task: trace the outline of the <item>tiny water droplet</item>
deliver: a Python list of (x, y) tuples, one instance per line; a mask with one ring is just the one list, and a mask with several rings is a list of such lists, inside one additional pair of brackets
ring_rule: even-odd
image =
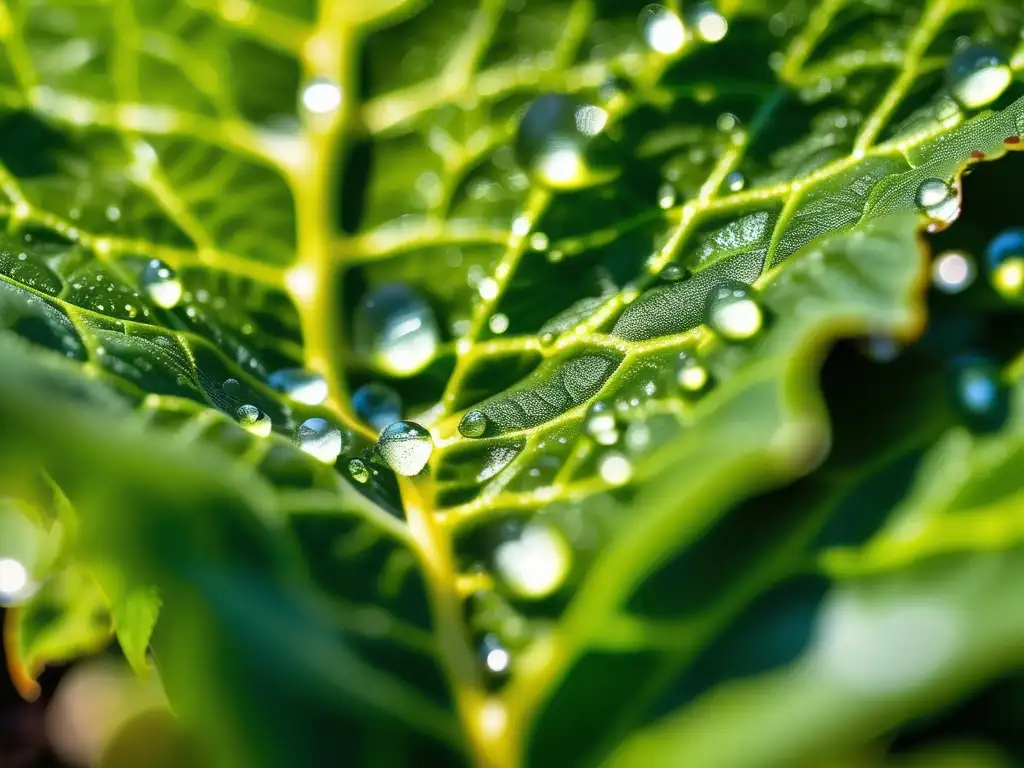
[(530, 599), (544, 598), (556, 591), (563, 583), (569, 571), (572, 557), (569, 545), (561, 533), (547, 525), (534, 524), (526, 526), (518, 536), (499, 545), (494, 554), (495, 569), (502, 582), (519, 597)]
[(1024, 295), (1024, 228), (1012, 228), (1003, 231), (990, 241), (986, 249), (986, 262), (990, 272), (990, 277), (993, 287), (1000, 295), (1009, 300), (1018, 299)]
[(738, 171), (733, 171), (725, 176), (725, 185), (728, 190), (734, 192), (739, 192), (745, 187), (746, 181), (742, 173)]
[(679, 52), (685, 41), (685, 31), (682, 21), (674, 12), (660, 5), (648, 5), (641, 11), (638, 21), (643, 37), (650, 48), (659, 53), (669, 55)]
[(379, 431), (401, 418), (402, 401), (400, 395), (390, 387), (379, 383), (371, 382), (360, 387), (353, 393), (352, 400), (354, 410), (359, 417)]
[(323, 418), (316, 417), (305, 420), (297, 429), (294, 436), (294, 442), (300, 449), (325, 463), (333, 464), (338, 457), (347, 447), (344, 433), (338, 428)]
[(658, 278), (666, 282), (675, 282), (683, 279), (686, 275), (686, 270), (679, 264), (672, 262), (665, 265), (658, 273)]
[(547, 249), (549, 245), (549, 238), (547, 234), (543, 232), (534, 232), (529, 239), (530, 248), (536, 251), (543, 251)]
[(967, 425), (973, 430), (979, 432), (986, 432), (999, 429), (1005, 421), (1009, 407), (1009, 394), (1007, 388), (1002, 385), (999, 366), (995, 361), (981, 355), (962, 355), (951, 362), (951, 384), (954, 403)]
[(616, 486), (625, 484), (632, 478), (633, 466), (629, 459), (623, 454), (617, 451), (609, 451), (602, 455), (598, 462), (598, 473), (606, 483)]
[(686, 15), (686, 27), (694, 31), (702, 41), (713, 43), (722, 40), (728, 32), (728, 21), (709, 3), (695, 5)]
[(494, 634), (487, 634), (482, 639), (479, 651), (481, 659), (486, 669), (491, 675), (503, 677), (508, 673), (511, 663), (511, 653)]
[(713, 331), (723, 338), (730, 341), (743, 341), (751, 339), (762, 329), (764, 322), (763, 312), (750, 286), (737, 280), (726, 280), (719, 283), (709, 292), (705, 307), (706, 321)]
[(298, 368), (289, 368), (276, 371), (269, 376), (267, 382), (270, 387), (295, 401), (308, 405), (321, 405), (327, 400), (328, 390), (324, 376)]
[(1013, 79), (1013, 73), (1006, 58), (997, 50), (988, 46), (979, 44), (970, 44), (954, 53), (947, 66), (947, 81), (950, 91), (956, 100), (966, 109), (978, 109), (990, 104), (1002, 95)]
[(489, 419), (483, 411), (479, 410), (471, 410), (464, 415), (459, 424), (458, 428), (461, 435), (468, 438), (478, 438), (483, 436), (487, 430), (489, 423)]
[(555, 190), (572, 190), (586, 187), (612, 177), (609, 168), (602, 162), (603, 142), (596, 140), (601, 136), (608, 118), (607, 112), (602, 108), (563, 94), (545, 94), (535, 99), (527, 109), (520, 122), (515, 141), (515, 153), (518, 164), (541, 184)]
[(301, 105), (309, 113), (315, 115), (325, 115), (336, 111), (341, 105), (343, 96), (341, 87), (335, 82), (327, 78), (313, 78), (303, 89), (301, 95)]
[(936, 178), (930, 178), (922, 181), (918, 188), (915, 199), (917, 206), (933, 221), (929, 226), (929, 231), (937, 231), (943, 229), (957, 219), (960, 213), (960, 202), (955, 188), (943, 180)]
[(391, 469), (399, 475), (413, 476), (419, 473), (426, 466), (433, 450), (433, 442), (430, 434), (423, 426), (411, 421), (399, 421), (390, 425), (381, 432), (377, 444), (377, 450)]
[(165, 309), (171, 309), (179, 303), (183, 294), (183, 287), (172, 268), (158, 259), (154, 259), (148, 262), (141, 275), (141, 288), (154, 303)]
[(358, 458), (353, 458), (347, 463), (348, 471), (351, 478), (358, 483), (363, 484), (367, 483), (370, 478), (370, 473), (364, 461)]
[(967, 289), (975, 281), (976, 269), (973, 257), (965, 252), (955, 251), (947, 251), (937, 256), (933, 264), (932, 273), (932, 282), (936, 289), (946, 294), (957, 294)]
[(543, 332), (539, 337), (539, 341), (542, 347), (549, 347), (555, 343), (556, 337), (555, 333), (549, 332)]
[(253, 434), (263, 437), (269, 436), (272, 428), (272, 422), (268, 415), (262, 411), (257, 406), (250, 404), (243, 404), (238, 407), (235, 412), (236, 419), (240, 425)]
[(710, 375), (707, 369), (694, 355), (685, 352), (680, 354), (676, 366), (676, 380), (681, 390), (687, 394), (697, 394), (703, 391), (710, 382)]
[(658, 194), (658, 204), (661, 209), (670, 209), (676, 202), (676, 191), (671, 183), (665, 182), (659, 187)]
[(413, 375), (423, 369), (433, 357), (439, 341), (439, 330), (432, 308), (421, 295), (403, 284), (392, 283), (381, 286), (363, 297), (356, 309), (353, 324), (353, 340), (356, 351), (389, 375), (405, 377)]
[(608, 403), (598, 402), (590, 406), (585, 418), (584, 427), (587, 434), (598, 444), (608, 446), (615, 444), (619, 438), (617, 422), (614, 410)]

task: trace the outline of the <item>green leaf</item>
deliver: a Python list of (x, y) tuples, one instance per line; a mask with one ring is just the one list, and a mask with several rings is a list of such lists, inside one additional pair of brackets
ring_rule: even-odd
[[(355, 763), (589, 764), (642, 751), (664, 712), (715, 696), (688, 678), (723, 637), (804, 569), (837, 582), (870, 574), (913, 597), (928, 556), (1008, 564), (1016, 533), (1017, 420), (978, 438), (956, 430), (932, 369), (879, 377), (899, 387), (870, 400), (874, 384), (818, 389), (822, 363), (838, 341), (860, 336), (909, 341), (925, 328), (926, 251), (918, 233), (972, 232), (972, 249), (1010, 222), (990, 182), (972, 212), (971, 179), (1008, 164), (1024, 133), (1024, 11), (1017, 0), (825, 0), (817, 4), (735, 0), (663, 8), (601, 0), (116, 2), (98, 5), (8, 3), (0, 7), (0, 212), (8, 223), (0, 248), (0, 328), (32, 347), (0, 346), (3, 478), (41, 475), (59, 489), (62, 551), (51, 583), (18, 613), (60, 607), (52, 638), (23, 644), (34, 670), (82, 644), (76, 614), (95, 594), (47, 596), (70, 573), (97, 577), (124, 654), (141, 671), (151, 651), (176, 708), (223, 765), (281, 766), (350, 748)], [(934, 309), (929, 334), (947, 320), (1017, 329), (1017, 309), (989, 291)], [(409, 475), (410, 442), (375, 446), (382, 427), (401, 417), (419, 422), (434, 443), (426, 470)], [(856, 711), (842, 733), (786, 721), (772, 750), (832, 738), (851, 748), (869, 732)], [(978, 654), (1017, 629), (990, 626), (979, 602)], [(963, 39), (1002, 53), (979, 75)], [(756, 706), (790, 681), (778, 676), (740, 697)], [(732, 754), (742, 741), (708, 738), (707, 755)], [(986, 677), (961, 656), (955, 674), (974, 685)], [(310, 386), (289, 395), (280, 373), (295, 369)], [(892, 725), (926, 708), (904, 702), (891, 708)], [(19, 483), (11, 496), (45, 508)], [(844, 402), (878, 405), (850, 418)], [(924, 468), (904, 498), (919, 454)], [(1021, 354), (1011, 341), (996, 364)]]

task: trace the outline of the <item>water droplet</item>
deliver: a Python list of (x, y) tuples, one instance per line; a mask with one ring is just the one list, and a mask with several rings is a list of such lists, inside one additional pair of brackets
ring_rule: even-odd
[(562, 585), (569, 571), (571, 562), (571, 551), (567, 542), (560, 532), (546, 525), (535, 524), (525, 527), (517, 538), (504, 542), (497, 547), (494, 557), (496, 572), (507, 587), (519, 597), (530, 599), (540, 599), (552, 594)]
[(680, 388), (684, 393), (695, 394), (702, 392), (710, 382), (710, 375), (706, 367), (692, 354), (684, 352), (679, 355), (676, 367), (676, 380)]
[(539, 337), (539, 342), (542, 347), (549, 347), (553, 345), (556, 339), (556, 335), (552, 332), (543, 332)]
[(377, 449), (384, 460), (392, 470), (401, 475), (412, 476), (417, 474), (426, 466), (433, 450), (433, 443), (430, 433), (419, 424), (409, 421), (399, 421), (390, 425), (382, 431), (378, 439)]
[(468, 438), (477, 438), (482, 437), (485, 433), (489, 424), (489, 419), (483, 411), (479, 410), (471, 410), (464, 415), (460, 422), (458, 427), (460, 434)]
[(315, 115), (324, 115), (334, 112), (340, 107), (342, 100), (342, 89), (337, 83), (327, 78), (315, 78), (304, 87), (301, 94), (301, 102), (304, 109), (308, 112)]
[(598, 444), (607, 446), (615, 444), (619, 437), (617, 422), (613, 408), (607, 403), (599, 402), (593, 404), (589, 409), (585, 418), (584, 428), (587, 434)]
[(325, 380), (321, 375), (297, 368), (289, 368), (277, 371), (269, 376), (267, 382), (270, 387), (297, 402), (312, 406), (324, 404), (328, 395), (328, 388)]
[(1009, 392), (1002, 384), (999, 366), (996, 362), (980, 355), (966, 355), (954, 359), (951, 364), (951, 383), (954, 403), (969, 427), (977, 432), (986, 432), (999, 429), (1005, 421), (1009, 406)]
[(668, 55), (678, 52), (685, 41), (685, 31), (682, 21), (674, 12), (660, 5), (648, 5), (641, 11), (638, 21), (644, 38), (650, 48), (656, 52)]
[(325, 463), (332, 464), (347, 447), (344, 433), (338, 428), (323, 418), (315, 417), (306, 420), (297, 428), (294, 438), (294, 442), (300, 449)]
[(348, 463), (348, 471), (351, 478), (358, 483), (363, 484), (367, 483), (370, 478), (370, 473), (364, 461), (357, 458), (353, 458)]
[(989, 268), (991, 281), (996, 291), (1006, 299), (1016, 299), (1024, 295), (1024, 228), (1013, 228), (1005, 230), (992, 239), (986, 249), (986, 261)]
[(386, 284), (365, 295), (355, 310), (353, 333), (354, 344), (357, 351), (385, 372), (394, 376), (410, 376), (422, 370), (433, 358), (439, 339), (439, 331), (433, 311), (421, 295), (403, 284)]
[(402, 403), (400, 395), (392, 388), (382, 384), (371, 382), (360, 387), (355, 391), (352, 397), (353, 408), (359, 417), (379, 431), (401, 418)]
[(536, 251), (543, 251), (547, 249), (549, 245), (549, 238), (547, 234), (543, 232), (536, 232), (531, 235), (529, 239), (530, 248)]
[(670, 209), (676, 202), (676, 191), (671, 183), (666, 182), (659, 187), (658, 194), (658, 204), (661, 209)]
[(744, 341), (752, 338), (762, 329), (764, 322), (764, 314), (749, 285), (735, 280), (726, 280), (721, 282), (708, 293), (705, 309), (706, 321), (713, 331), (729, 341)]
[(272, 427), (272, 422), (268, 415), (262, 411), (257, 406), (250, 404), (243, 404), (238, 407), (235, 412), (236, 418), (239, 424), (250, 432), (261, 437), (265, 437), (270, 434)]
[(738, 192), (744, 188), (746, 181), (742, 173), (738, 171), (731, 171), (725, 178), (725, 185), (729, 191)]
[(659, 271), (658, 275), (659, 279), (668, 282), (674, 282), (683, 279), (686, 275), (686, 270), (679, 264), (673, 262), (667, 264)]
[(598, 462), (598, 472), (602, 479), (608, 484), (617, 486), (625, 484), (631, 479), (633, 472), (633, 467), (629, 459), (623, 454), (617, 451), (609, 451), (602, 455)]
[(570, 96), (558, 94), (547, 94), (538, 97), (531, 103), (520, 122), (515, 141), (515, 151), (517, 162), (543, 185), (556, 190), (580, 189), (611, 178), (610, 166), (601, 159), (607, 151), (605, 142), (599, 141), (608, 118), (606, 110)]
[(509, 324), (509, 319), (507, 315), (503, 313), (496, 313), (488, 319), (488, 327), (493, 334), (501, 334), (508, 330)]
[(156, 258), (148, 262), (141, 275), (141, 288), (155, 304), (166, 309), (170, 309), (176, 306), (182, 298), (183, 288), (173, 269), (163, 262)]
[(687, 27), (695, 31), (697, 36), (703, 41), (713, 43), (722, 40), (728, 32), (728, 22), (711, 4), (705, 3), (693, 7), (687, 14)]
[(947, 80), (950, 91), (956, 100), (966, 109), (977, 109), (988, 105), (997, 99), (1011, 83), (1013, 75), (1007, 59), (997, 50), (988, 46), (977, 44), (971, 44), (953, 53), (947, 67)]
[(932, 273), (932, 281), (937, 290), (949, 294), (956, 294), (962, 292), (974, 282), (976, 271), (974, 260), (969, 254), (958, 251), (948, 251), (937, 256), (933, 264)]
[(716, 121), (716, 126), (719, 131), (725, 133), (730, 133), (734, 131), (739, 127), (740, 123), (739, 119), (735, 114), (726, 112), (719, 115)]
[(237, 379), (229, 378), (224, 381), (222, 385), (222, 390), (226, 393), (236, 398), (241, 392), (241, 384)]
[(929, 231), (937, 231), (943, 229), (958, 218), (960, 211), (960, 204), (959, 197), (954, 187), (941, 179), (930, 178), (922, 181), (917, 190), (915, 201), (917, 205), (933, 222), (928, 226)]
[(487, 634), (482, 638), (480, 649), (480, 656), (487, 671), (493, 675), (503, 677), (509, 670), (511, 663), (511, 654), (494, 634)]

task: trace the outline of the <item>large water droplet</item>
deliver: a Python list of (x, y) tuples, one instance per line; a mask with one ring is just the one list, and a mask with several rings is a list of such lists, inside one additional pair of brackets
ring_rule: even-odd
[(353, 333), (355, 347), (358, 352), (388, 374), (396, 376), (410, 376), (422, 370), (431, 360), (436, 350), (439, 338), (439, 330), (434, 314), (426, 300), (418, 293), (403, 284), (386, 284), (364, 296), (355, 311)]
[(660, 5), (648, 5), (642, 10), (638, 21), (644, 38), (650, 48), (656, 52), (669, 55), (678, 52), (685, 41), (685, 31), (682, 21), (674, 12)]
[(725, 280), (716, 285), (708, 294), (705, 307), (706, 322), (718, 335), (730, 341), (743, 341), (751, 339), (762, 329), (764, 322), (763, 312), (750, 286), (739, 281)]
[(460, 422), (458, 427), (459, 431), (464, 437), (471, 438), (478, 438), (483, 436), (487, 430), (489, 423), (489, 419), (483, 411), (479, 410), (471, 410), (464, 415)]
[(327, 385), (323, 376), (298, 368), (280, 369), (268, 376), (268, 385), (277, 391), (282, 393), (291, 399), (307, 405), (320, 405), (326, 401), (328, 393)]
[(968, 426), (975, 431), (986, 432), (999, 429), (1004, 423), (1009, 408), (1009, 392), (1002, 384), (999, 367), (996, 362), (980, 355), (966, 355), (956, 358), (951, 365), (951, 383), (954, 402)]
[(570, 96), (559, 94), (546, 94), (535, 99), (526, 111), (519, 125), (515, 143), (516, 161), (541, 184), (555, 190), (568, 190), (579, 189), (612, 178), (614, 174), (608, 157), (611, 145), (602, 134), (609, 115), (604, 109)]
[(990, 278), (995, 290), (1006, 299), (1017, 299), (1024, 296), (1024, 228), (1012, 228), (1003, 231), (990, 241), (986, 249), (986, 260), (990, 273)]
[(704, 391), (710, 383), (710, 373), (701, 361), (691, 353), (683, 352), (679, 356), (676, 366), (675, 374), (677, 383), (684, 394), (695, 395)]
[(294, 438), (294, 442), (300, 449), (325, 463), (332, 464), (346, 447), (345, 434), (338, 428), (323, 418), (315, 417), (306, 420), (297, 428)]
[(303, 109), (312, 115), (326, 115), (334, 112), (341, 106), (343, 93), (341, 87), (335, 82), (327, 78), (315, 78), (305, 85), (300, 98)]
[(598, 473), (603, 480), (610, 485), (618, 486), (627, 483), (633, 476), (633, 466), (629, 459), (623, 454), (617, 451), (609, 451), (602, 455), (598, 462)]
[(960, 213), (960, 203), (958, 194), (953, 186), (938, 178), (929, 178), (921, 182), (918, 188), (915, 199), (916, 204), (931, 220), (928, 231), (937, 231), (943, 229), (957, 219)]
[(932, 273), (932, 282), (936, 289), (946, 294), (957, 294), (967, 289), (975, 281), (976, 269), (973, 257), (966, 253), (958, 251), (947, 251), (937, 256), (933, 264)]
[(956, 100), (966, 109), (976, 109), (986, 106), (996, 100), (1011, 83), (1013, 75), (1007, 59), (997, 50), (986, 45), (972, 44), (954, 53), (947, 67), (947, 80), (950, 91)]
[(717, 42), (723, 39), (728, 31), (728, 22), (716, 9), (711, 3), (706, 3), (693, 6), (686, 14), (686, 26), (705, 42)]
[(141, 277), (141, 287), (146, 294), (154, 303), (163, 308), (170, 309), (176, 306), (181, 300), (183, 293), (183, 288), (181, 283), (173, 269), (163, 262), (157, 259), (151, 259), (143, 270)]
[(352, 398), (353, 408), (359, 417), (379, 431), (383, 429), (390, 424), (400, 419), (402, 404), (400, 395), (393, 388), (377, 383), (368, 383), (358, 388), (354, 393)]
[(238, 407), (235, 412), (236, 419), (240, 425), (250, 432), (261, 437), (266, 437), (271, 433), (272, 425), (270, 417), (256, 406), (251, 404), (243, 404)]
[(378, 439), (377, 450), (391, 469), (399, 475), (410, 476), (418, 474), (427, 464), (433, 449), (433, 443), (430, 433), (419, 424), (409, 421), (399, 421), (390, 425), (382, 431)]
[(353, 458), (347, 463), (349, 474), (353, 480), (361, 484), (367, 483), (370, 478), (370, 473), (364, 461), (358, 458)]
[(598, 444), (607, 446), (612, 445), (618, 441), (619, 437), (617, 422), (614, 410), (608, 403), (599, 402), (593, 404), (588, 410), (584, 423), (585, 432)]
[(546, 525), (533, 524), (526, 527), (517, 538), (501, 543), (495, 551), (495, 567), (499, 576), (512, 592), (523, 598), (538, 599), (550, 595), (560, 587), (569, 571), (571, 560), (571, 550), (564, 537), (556, 530)]

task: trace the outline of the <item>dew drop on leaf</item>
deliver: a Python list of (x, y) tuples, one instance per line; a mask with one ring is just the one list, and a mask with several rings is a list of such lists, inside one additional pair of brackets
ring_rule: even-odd
[(171, 309), (179, 303), (183, 294), (183, 288), (181, 283), (173, 269), (163, 262), (157, 259), (151, 259), (143, 270), (141, 277), (141, 287), (148, 297), (156, 304), (165, 309)]
[(314, 78), (305, 85), (301, 94), (301, 105), (306, 112), (315, 115), (325, 115), (335, 112), (341, 105), (343, 96), (341, 87), (335, 81), (325, 78)]
[(256, 406), (251, 404), (243, 404), (238, 407), (235, 412), (236, 419), (240, 425), (253, 434), (263, 437), (269, 436), (272, 428), (272, 423), (270, 417)]
[(381, 432), (377, 444), (377, 449), (381, 456), (391, 469), (399, 475), (412, 476), (417, 474), (426, 466), (433, 450), (433, 442), (429, 432), (423, 426), (411, 421), (399, 421), (390, 425)]
[(473, 410), (466, 413), (460, 421), (458, 428), (461, 435), (468, 438), (477, 438), (481, 437), (485, 434), (490, 420), (482, 410)]
[(598, 142), (608, 118), (606, 110), (573, 97), (559, 94), (545, 94), (535, 99), (527, 109), (520, 122), (515, 141), (515, 152), (517, 163), (541, 184), (555, 190), (569, 190), (580, 189), (610, 178), (610, 171), (600, 163), (601, 148)]
[(571, 562), (571, 549), (561, 533), (547, 525), (533, 524), (524, 528), (519, 535), (498, 545), (494, 555), (495, 570), (504, 584), (517, 596), (529, 599), (539, 599), (550, 595), (560, 587), (568, 574)]
[(967, 425), (975, 431), (984, 432), (995, 430), (1001, 427), (1005, 418), (1009, 403), (1009, 393), (1001, 382), (999, 365), (995, 362), (982, 355), (964, 355), (953, 360), (951, 364), (951, 384), (954, 403)]
[(353, 324), (353, 340), (356, 351), (383, 371), (394, 376), (410, 376), (420, 371), (430, 362), (438, 345), (439, 331), (435, 316), (427, 301), (419, 294), (403, 284), (393, 283), (381, 286), (364, 296), (356, 309)]
[(960, 213), (960, 203), (956, 190), (949, 184), (941, 179), (929, 178), (921, 182), (916, 193), (915, 201), (918, 208), (924, 212), (932, 222), (929, 226), (929, 231), (935, 231), (943, 229), (957, 219)]
[(725, 185), (728, 190), (734, 192), (739, 192), (745, 187), (746, 181), (742, 173), (738, 171), (733, 171), (725, 176)]
[(236, 397), (241, 393), (241, 384), (237, 379), (229, 378), (222, 383), (222, 390), (229, 395)]
[(501, 642), (495, 634), (486, 634), (481, 641), (479, 651), (480, 658), (487, 672), (491, 675), (502, 679), (508, 672), (511, 665), (511, 653)]
[(601, 456), (598, 462), (598, 473), (603, 480), (610, 485), (617, 486), (625, 484), (632, 478), (633, 466), (629, 459), (623, 454), (617, 451), (608, 451)]
[(1006, 299), (1016, 299), (1024, 295), (1024, 228), (1012, 228), (1003, 231), (990, 241), (986, 249), (986, 262), (990, 272), (990, 279), (995, 290)]
[(936, 289), (947, 294), (957, 294), (967, 289), (974, 281), (976, 274), (976, 269), (974, 259), (970, 254), (959, 251), (947, 251), (937, 256), (932, 266), (932, 282)]
[(306, 420), (298, 426), (294, 438), (294, 442), (300, 449), (325, 463), (332, 464), (346, 448), (345, 434), (336, 426), (321, 417), (315, 417)]
[(367, 483), (370, 478), (370, 473), (365, 463), (362, 459), (355, 458), (348, 461), (348, 471), (351, 478), (358, 483), (363, 484)]
[(682, 279), (687, 274), (683, 267), (676, 263), (668, 263), (658, 272), (658, 277), (665, 282), (675, 282)]
[(613, 408), (607, 403), (599, 402), (593, 404), (588, 410), (585, 418), (584, 427), (587, 434), (598, 444), (607, 446), (615, 444), (619, 437), (616, 418)]
[(954, 53), (947, 66), (947, 80), (950, 91), (956, 100), (966, 109), (978, 109), (989, 105), (1001, 95), (1011, 83), (1013, 74), (1006, 58), (997, 50), (989, 46), (978, 44), (970, 44)]
[(752, 338), (762, 329), (764, 322), (763, 312), (749, 285), (736, 280), (725, 280), (716, 285), (708, 294), (705, 307), (705, 319), (710, 328), (723, 338), (730, 341), (744, 341)]
[(295, 401), (308, 405), (321, 405), (327, 400), (328, 390), (324, 376), (298, 368), (289, 368), (276, 371), (269, 376), (267, 382), (270, 387)]
[(684, 352), (679, 355), (675, 371), (676, 381), (680, 389), (685, 393), (691, 395), (701, 393), (708, 385), (710, 381), (710, 375), (706, 367), (692, 354)]
[(638, 21), (644, 38), (648, 46), (654, 51), (664, 54), (673, 54), (680, 50), (685, 41), (685, 30), (681, 19), (672, 11), (660, 5), (648, 5), (641, 12)]
[(698, 38), (705, 42), (713, 43), (722, 40), (728, 32), (728, 22), (716, 9), (711, 3), (704, 3), (693, 6), (686, 14), (686, 26), (695, 33)]
[(383, 384), (372, 382), (360, 387), (353, 393), (352, 400), (353, 407), (357, 415), (364, 421), (379, 431), (401, 418), (402, 401), (400, 395), (392, 388)]

